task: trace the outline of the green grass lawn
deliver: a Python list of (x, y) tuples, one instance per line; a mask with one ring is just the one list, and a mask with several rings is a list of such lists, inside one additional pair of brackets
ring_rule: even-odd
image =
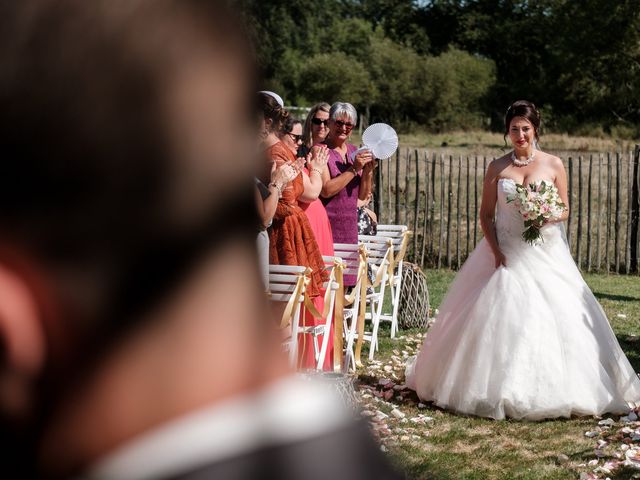
[[(585, 432), (597, 430), (599, 418), (587, 418), (534, 422), (489, 420), (452, 414), (429, 405), (421, 405), (415, 393), (403, 388), (405, 358), (419, 349), (423, 331), (415, 330), (401, 331), (398, 338), (390, 340), (388, 328), (382, 328), (380, 335), (380, 349), (373, 364), (366, 364), (359, 372), (360, 393), (370, 416), (379, 411), (389, 416), (380, 421), (372, 422), (374, 429), (394, 463), (411, 478), (466, 479), (578, 479), (582, 473), (583, 478), (640, 478), (640, 472), (627, 468), (619, 468), (612, 474), (597, 472), (595, 477), (585, 477), (607, 461), (619, 458), (623, 438), (611, 437), (623, 425), (618, 423), (610, 428), (602, 428), (595, 439), (585, 436)], [(602, 305), (623, 348), (636, 370), (640, 370), (640, 277), (593, 274), (587, 274), (585, 279)], [(456, 273), (449, 271), (426, 270), (426, 274), (432, 307), (437, 309)], [(595, 449), (597, 440), (605, 438), (609, 443), (597, 464)], [(377, 398), (390, 391), (394, 394), (391, 399)], [(381, 386), (381, 380), (394, 382), (386, 386)], [(394, 415), (390, 413), (395, 407), (401, 414)], [(403, 413), (405, 418), (395, 418)], [(396, 390), (387, 387), (397, 385)]]

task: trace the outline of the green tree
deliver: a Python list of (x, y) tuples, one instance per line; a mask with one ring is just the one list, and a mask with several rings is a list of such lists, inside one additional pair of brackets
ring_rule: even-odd
[(373, 118), (395, 123), (406, 122), (413, 119), (413, 114), (415, 110), (415, 102), (421, 87), (418, 82), (420, 66), (425, 60), (409, 47), (404, 47), (382, 36), (380, 31), (376, 36), (372, 38), (371, 51), (367, 64), (371, 77), (378, 90), (378, 97), (371, 111)]
[(466, 129), (485, 127), (486, 109), (488, 99), (495, 82), (495, 66), (493, 61), (477, 57), (463, 51), (455, 49), (450, 50), (436, 57), (430, 57), (426, 64), (427, 73), (426, 78), (427, 85), (426, 89), (430, 94), (424, 118), (420, 118), (421, 122), (439, 131), (457, 128)]
[(377, 94), (376, 89), (365, 67), (358, 61), (342, 52), (334, 52), (315, 55), (307, 61), (301, 73), (301, 85), (303, 85), (303, 94), (308, 102), (325, 101), (329, 102), (340, 101), (346, 101), (358, 106), (367, 106), (375, 102)]

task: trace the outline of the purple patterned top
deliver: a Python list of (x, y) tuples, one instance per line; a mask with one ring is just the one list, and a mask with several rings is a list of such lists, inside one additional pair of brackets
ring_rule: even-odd
[[(357, 203), (361, 178), (358, 173), (344, 188), (331, 198), (322, 198), (332, 229), (334, 243), (358, 244), (358, 224)], [(357, 150), (356, 146), (347, 143), (347, 152), (346, 159), (341, 157), (340, 153), (334, 149), (328, 149), (329, 155), (327, 165), (331, 178), (334, 178), (347, 170), (354, 164), (350, 158), (353, 152)]]

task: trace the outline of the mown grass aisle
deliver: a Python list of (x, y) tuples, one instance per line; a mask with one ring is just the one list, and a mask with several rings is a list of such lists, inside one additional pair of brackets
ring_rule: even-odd
[[(373, 429), (393, 461), (411, 478), (468, 479), (513, 479), (640, 478), (640, 471), (624, 463), (636, 446), (640, 447), (640, 423), (634, 419), (613, 417), (610, 421), (592, 417), (538, 422), (498, 421), (455, 415), (420, 402), (414, 392), (404, 388), (404, 366), (406, 359), (420, 348), (424, 332), (417, 330), (401, 331), (398, 338), (390, 340), (388, 329), (381, 328), (380, 349), (375, 362), (366, 364), (359, 372), (359, 393), (363, 401), (365, 415), (370, 417)], [(621, 345), (636, 370), (640, 372), (640, 277), (588, 274), (585, 279), (604, 308)], [(427, 270), (426, 273), (432, 308), (438, 308), (455, 272)]]

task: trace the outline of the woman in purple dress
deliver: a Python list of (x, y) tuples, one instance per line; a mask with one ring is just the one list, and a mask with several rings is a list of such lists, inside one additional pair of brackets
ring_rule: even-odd
[[(357, 122), (357, 113), (354, 107), (349, 103), (337, 102), (330, 108), (328, 126), (330, 131), (325, 141), (330, 153), (326, 168), (323, 173), (323, 186), (321, 194), (331, 225), (334, 243), (341, 243), (358, 244), (358, 224), (357, 203), (358, 199), (367, 199), (372, 189), (373, 173), (376, 163), (370, 151), (358, 151), (357, 147), (347, 142), (353, 128)], [(355, 285), (355, 278), (345, 277), (345, 285)]]

